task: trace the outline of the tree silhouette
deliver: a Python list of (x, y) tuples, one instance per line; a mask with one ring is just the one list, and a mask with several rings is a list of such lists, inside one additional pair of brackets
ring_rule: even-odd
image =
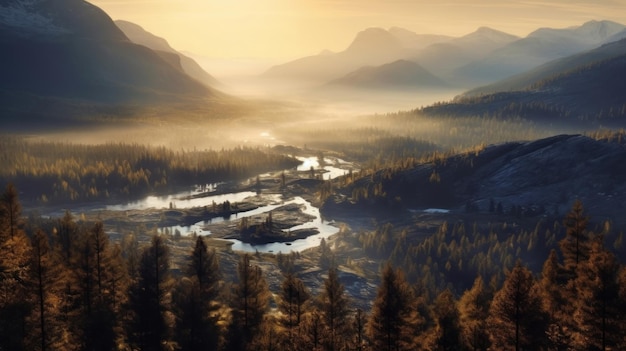
[(309, 300), (310, 295), (303, 282), (291, 273), (288, 273), (283, 282), (279, 294), (280, 298), (278, 302), (278, 306), (283, 316), (280, 320), (280, 322), (287, 330), (287, 339), (288, 345), (294, 345), (294, 330), (300, 326), (305, 309), (305, 303)]
[(219, 292), (220, 271), (215, 250), (209, 251), (202, 236), (198, 236), (187, 267), (187, 276), (182, 278), (174, 291), (173, 298), (173, 308), (176, 315), (176, 339), (181, 350), (196, 350), (217, 349), (219, 341), (218, 317), (216, 311), (219, 306), (215, 301)]
[(167, 315), (169, 308), (169, 292), (171, 285), (170, 275), (169, 250), (163, 238), (156, 235), (152, 237), (151, 245), (143, 250), (139, 266), (139, 279), (130, 290), (130, 305), (132, 312), (132, 316), (129, 339), (133, 345), (141, 350), (150, 351), (162, 350), (168, 339), (169, 335)]
[(324, 285), (320, 297), (320, 310), (325, 327), (327, 331), (325, 334), (326, 338), (324, 342), (325, 349), (331, 351), (340, 350), (340, 346), (344, 340), (340, 338), (346, 332), (347, 324), (347, 318), (349, 313), (348, 306), (348, 300), (345, 294), (344, 286), (340, 283), (338, 273), (334, 267), (328, 270), (328, 277), (324, 281)]
[(575, 283), (579, 298), (575, 301), (576, 309), (574, 316), (578, 325), (578, 333), (576, 340), (580, 347), (589, 350), (608, 350), (617, 349), (623, 345), (623, 336), (621, 328), (624, 324), (623, 303), (619, 298), (620, 286), (619, 274), (620, 266), (614, 255), (595, 244), (588, 261), (583, 263), (579, 267), (579, 273)]
[(489, 323), (494, 344), (499, 349), (513, 348), (517, 351), (525, 349), (537, 349), (545, 345), (546, 317), (542, 309), (542, 300), (534, 279), (531, 272), (518, 262), (512, 271), (508, 274), (503, 287), (495, 294), (490, 311)]
[(251, 263), (249, 254), (245, 254), (240, 260), (238, 264), (238, 276), (239, 280), (235, 288), (234, 295), (232, 300), (233, 318), (230, 335), (230, 349), (237, 350), (243, 350), (258, 332), (268, 307), (270, 295), (267, 284), (263, 276), (261, 268)]
[(438, 295), (434, 302), (433, 311), (437, 325), (435, 345), (437, 350), (459, 350), (462, 348), (461, 339), (461, 328), (459, 322), (459, 314), (456, 301), (452, 293), (448, 288)]
[(0, 219), (2, 219), (0, 230), (0, 235), (12, 238), (17, 235), (22, 225), (21, 214), (22, 207), (18, 199), (18, 192), (13, 183), (9, 183), (0, 198)]
[(31, 267), (32, 281), (34, 288), (33, 320), (36, 325), (33, 329), (32, 349), (43, 351), (63, 347), (63, 327), (55, 317), (57, 313), (56, 306), (59, 305), (61, 285), (59, 280), (60, 272), (58, 262), (55, 261), (49, 246), (47, 234), (39, 229), (32, 238), (32, 256)]
[(487, 328), (487, 319), (489, 315), (489, 308), (493, 295), (489, 288), (485, 287), (482, 277), (478, 276), (475, 280), (471, 289), (466, 291), (461, 297), (459, 304), (459, 310), (462, 329), (462, 336), (465, 346), (469, 350), (487, 350), (491, 345)]
[(575, 274), (579, 263), (584, 260), (588, 259), (590, 246), (589, 236), (587, 232), (588, 216), (584, 213), (584, 209), (581, 201), (577, 199), (563, 221), (566, 228), (566, 237), (559, 243), (563, 254), (566, 268)]
[(368, 325), (368, 336), (371, 341), (372, 346), (377, 350), (412, 350), (411, 339), (414, 332), (412, 327), (413, 323), (411, 311), (414, 301), (414, 297), (411, 288), (404, 278), (402, 271), (398, 269), (395, 271), (389, 262), (383, 270), (381, 282), (379, 286), (376, 299), (372, 308), (372, 313)]
[(31, 243), (19, 225), (20, 221), (20, 207), (17, 195), (17, 190), (10, 184), (3, 195), (0, 204), (0, 336), (0, 350), (14, 350), (25, 349), (25, 339), (28, 335), (26, 326), (28, 316), (32, 307), (28, 298), (30, 294), (29, 284), (31, 272)]

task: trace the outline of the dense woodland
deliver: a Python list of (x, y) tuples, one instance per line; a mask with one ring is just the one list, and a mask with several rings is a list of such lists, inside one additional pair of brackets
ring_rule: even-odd
[[(279, 291), (270, 291), (262, 270), (254, 262), (255, 256), (241, 255), (235, 280), (224, 279), (220, 272), (218, 252), (208, 249), (203, 238), (198, 236), (183, 268), (172, 270), (168, 236), (154, 236), (148, 245), (140, 246), (132, 234), (124, 236), (120, 242), (111, 242), (101, 223), (76, 222), (70, 213), (59, 219), (23, 219), (16, 188), (9, 184), (1, 197), (0, 238), (0, 350), (382, 350), (485, 350), (490, 349), (541, 350), (617, 350), (626, 343), (626, 269), (612, 250), (621, 248), (616, 240), (612, 248), (604, 243), (602, 232), (590, 231), (582, 203), (576, 202), (561, 224), (562, 230), (544, 232), (542, 227), (531, 233), (504, 230), (482, 233), (480, 227), (467, 230), (458, 224), (451, 228), (446, 224), (421, 243), (407, 243), (405, 235), (385, 225), (375, 232), (353, 235), (368, 254), (379, 258), (382, 269), (377, 295), (369, 310), (356, 309), (343, 287), (331, 247), (323, 242), (319, 255), (329, 268), (323, 285), (314, 296), (298, 277), (298, 255), (280, 256), (284, 279)], [(541, 271), (532, 271), (539, 256), (543, 256)], [(528, 254), (535, 258), (527, 267)]]
[(183, 186), (190, 186), (248, 177), (271, 170), (295, 167), (299, 162), (289, 157), (258, 148), (240, 148), (216, 151), (210, 150), (184, 150), (176, 151), (166, 148), (124, 143), (97, 145), (85, 145), (57, 142), (29, 141), (22, 137), (3, 136), (0, 141), (0, 183), (12, 182), (20, 188), (23, 201), (36, 201), (40, 203), (103, 200), (113, 197), (128, 199), (140, 197), (152, 192), (163, 192)]

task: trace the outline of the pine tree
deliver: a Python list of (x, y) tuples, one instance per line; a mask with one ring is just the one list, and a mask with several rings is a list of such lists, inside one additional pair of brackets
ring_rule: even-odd
[(331, 249), (324, 238), (322, 238), (319, 245), (320, 253), (319, 263), (322, 269), (328, 269), (332, 267), (334, 262), (334, 259), (333, 254)]
[(0, 219), (2, 220), (0, 223), (0, 236), (11, 238), (18, 234), (22, 226), (21, 212), (22, 208), (18, 198), (18, 191), (12, 183), (9, 183), (0, 198)]
[(340, 350), (343, 342), (342, 337), (346, 331), (347, 325), (347, 318), (349, 313), (348, 306), (348, 300), (345, 294), (344, 286), (340, 283), (338, 273), (334, 267), (328, 270), (328, 277), (324, 282), (324, 286), (320, 298), (320, 310), (326, 330), (324, 343), (325, 349), (331, 351)]
[(203, 238), (199, 236), (196, 240), (195, 246), (191, 254), (189, 264), (187, 268), (187, 276), (182, 278), (174, 291), (173, 298), (173, 307), (176, 317), (176, 339), (181, 350), (196, 350), (217, 349), (219, 341), (218, 317), (216, 311), (218, 306), (215, 301), (219, 292), (220, 271), (215, 250), (208, 250)]
[(202, 292), (203, 298), (210, 300), (214, 300), (217, 296), (219, 292), (219, 284), (221, 277), (217, 254), (215, 249), (209, 250), (202, 236), (198, 236), (191, 256), (191, 259), (186, 272), (189, 277), (195, 277), (197, 280)]
[(407, 283), (401, 270), (394, 270), (389, 262), (383, 269), (381, 283), (378, 289), (377, 296), (372, 309), (372, 313), (368, 325), (368, 336), (374, 349), (379, 350), (412, 350), (411, 337), (414, 332), (412, 326), (413, 322), (411, 312), (414, 298), (409, 284)]
[(151, 245), (143, 250), (139, 266), (139, 279), (130, 290), (130, 306), (132, 313), (132, 319), (130, 323), (130, 333), (129, 338), (133, 346), (143, 351), (154, 351), (163, 350), (169, 336), (167, 316), (169, 308), (169, 292), (171, 285), (169, 255), (169, 249), (161, 236), (156, 235), (152, 237)]
[(494, 346), (500, 349), (513, 349), (517, 351), (527, 349), (539, 349), (546, 344), (545, 336), (546, 326), (546, 317), (542, 307), (541, 297), (531, 272), (518, 262), (512, 271), (508, 274), (503, 287), (495, 295), (491, 305), (489, 323)]
[(598, 243), (593, 248), (588, 261), (579, 266), (579, 273), (575, 283), (579, 298), (576, 302), (576, 311), (574, 316), (578, 326), (578, 334), (576, 340), (580, 347), (589, 350), (612, 350), (623, 346), (622, 333), (620, 329), (621, 321), (624, 317), (619, 295), (620, 289), (620, 282), (619, 278), (620, 266), (613, 254), (603, 249)]
[(74, 259), (73, 256), (78, 248), (76, 248), (79, 238), (79, 229), (69, 209), (58, 222), (58, 226), (54, 237), (55, 245), (61, 256), (66, 266), (70, 267)]
[(462, 329), (462, 337), (466, 349), (476, 351), (481, 350), (483, 351), (488, 350), (491, 344), (487, 328), (487, 319), (489, 315), (489, 309), (492, 298), (492, 293), (484, 284), (482, 277), (480, 276), (475, 280), (471, 289), (466, 291), (462, 296), (459, 302), (459, 310)]
[(547, 333), (549, 341), (549, 345), (551, 349), (560, 350), (565, 350), (569, 348), (571, 343), (571, 334), (573, 325), (571, 319), (574, 309), (573, 304), (568, 299), (567, 282), (567, 278), (563, 268), (558, 261), (556, 251), (552, 250), (548, 258), (543, 265), (542, 276), (539, 285), (542, 295), (543, 307), (549, 317), (550, 322)]
[(461, 343), (461, 328), (459, 324), (459, 314), (456, 301), (452, 293), (448, 288), (438, 295), (434, 302), (433, 311), (437, 325), (435, 343), (435, 349), (440, 350), (459, 350), (462, 348)]
[(287, 329), (287, 339), (288, 345), (293, 345), (294, 334), (294, 330), (300, 326), (305, 309), (305, 303), (309, 300), (310, 295), (303, 282), (291, 273), (288, 273), (281, 286), (280, 295), (278, 306), (283, 316), (280, 320), (281, 325)]
[(323, 345), (323, 341), (325, 338), (326, 332), (321, 312), (315, 307), (304, 315), (301, 328), (300, 327), (299, 333), (295, 347), (296, 350), (306, 350), (317, 351), (322, 349)]
[(0, 350), (19, 350), (25, 347), (24, 341), (28, 335), (26, 326), (28, 316), (32, 307), (29, 300), (30, 290), (28, 285), (31, 267), (31, 244), (19, 224), (21, 220), (20, 206), (16, 195), (15, 188), (9, 185), (0, 202), (0, 336)]
[(267, 284), (264, 278), (260, 267), (251, 264), (249, 254), (245, 254), (238, 263), (238, 276), (239, 280), (235, 288), (232, 308), (233, 310), (233, 319), (231, 327), (230, 342), (232, 343), (229, 348), (235, 350), (244, 350), (258, 332), (268, 307), (270, 295)]
[(366, 326), (368, 317), (359, 307), (352, 319), (353, 338), (351, 343), (349, 343), (348, 348), (350, 350), (361, 351), (366, 348)]
[(584, 209), (581, 201), (576, 199), (571, 210), (566, 216), (564, 220), (564, 225), (566, 229), (566, 236), (559, 244), (564, 257), (565, 264), (565, 268), (576, 275), (577, 266), (588, 258), (589, 254), (590, 244), (589, 234), (587, 232), (588, 216), (584, 213)]
[(83, 329), (82, 338), (82, 345), (85, 350), (98, 350), (107, 351), (115, 348), (118, 331), (116, 329), (119, 323), (119, 308), (121, 300), (125, 294), (127, 277), (119, 253), (110, 244), (108, 235), (104, 231), (103, 222), (96, 222), (85, 236), (82, 260), (84, 263), (82, 273), (82, 281), (91, 282), (84, 286), (83, 295), (89, 296), (89, 304), (83, 314), (78, 327)]
[(59, 304), (61, 287), (59, 279), (60, 273), (58, 262), (55, 262), (54, 257), (49, 247), (48, 238), (46, 234), (42, 230), (38, 230), (32, 239), (32, 258), (30, 271), (32, 275), (31, 279), (34, 289), (34, 294), (33, 313), (32, 320), (34, 324), (30, 335), (32, 344), (28, 348), (42, 351), (68, 347), (64, 343), (64, 334), (68, 332), (66, 328), (55, 318), (58, 312), (56, 308)]

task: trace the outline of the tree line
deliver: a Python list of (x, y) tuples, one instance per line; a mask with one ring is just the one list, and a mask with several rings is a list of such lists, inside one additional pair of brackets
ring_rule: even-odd
[(177, 151), (163, 147), (153, 147), (144, 145), (123, 143), (98, 145), (84, 145), (58, 142), (32, 141), (16, 136), (4, 136), (0, 141), (0, 183), (6, 184), (12, 182), (22, 190), (22, 200), (44, 203), (53, 202), (67, 202), (97, 200), (105, 200), (112, 197), (135, 198), (154, 192), (165, 192), (179, 187), (213, 183), (226, 180), (241, 179), (272, 170), (295, 167), (299, 162), (294, 159), (265, 149), (242, 147), (226, 150), (183, 150)]
[[(279, 289), (271, 293), (263, 271), (250, 255), (240, 255), (234, 282), (222, 278), (218, 252), (208, 249), (203, 237), (198, 236), (181, 269), (172, 269), (170, 246), (166, 237), (155, 235), (143, 248), (129, 235), (118, 243), (111, 242), (101, 223), (76, 222), (68, 211), (63, 218), (47, 220), (23, 219), (16, 188), (10, 184), (0, 198), (0, 334), (0, 350), (366, 350), (486, 350), (491, 349), (524, 350), (616, 350), (626, 342), (626, 270), (613, 253), (603, 246), (602, 236), (587, 230), (588, 220), (581, 202), (576, 202), (563, 221), (565, 236), (558, 241), (558, 250), (550, 251), (539, 275), (535, 275), (519, 260), (506, 271), (502, 282), (476, 273), (470, 287), (457, 293), (453, 285), (443, 287), (432, 293), (390, 258), (383, 267), (375, 298), (369, 311), (355, 308), (341, 281), (341, 273), (331, 258), (322, 284), (315, 294), (307, 288), (294, 269), (295, 255), (280, 259), (284, 277)], [(388, 229), (377, 234), (386, 248), (397, 247), (391, 243)], [(324, 242), (325, 261), (333, 250)], [(437, 258), (445, 255), (431, 252), (417, 253)], [(441, 230), (435, 235), (445, 239), (448, 233)], [(380, 249), (377, 254), (382, 258), (387, 250)]]

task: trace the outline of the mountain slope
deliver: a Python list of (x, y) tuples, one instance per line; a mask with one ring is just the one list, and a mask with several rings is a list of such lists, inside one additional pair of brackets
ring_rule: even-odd
[(552, 61), (531, 70), (489, 85), (473, 89), (464, 94), (464, 96), (475, 96), (499, 92), (524, 90), (530, 88), (532, 85), (556, 75), (562, 75), (570, 71), (605, 60), (614, 58), (619, 56), (626, 55), (626, 41), (622, 40), (604, 45), (592, 50), (570, 56)]
[(626, 28), (620, 24), (608, 21), (591, 21), (577, 27), (560, 29), (544, 28), (535, 31), (524, 38), (512, 42), (500, 48), (495, 50), (483, 59), (474, 61), (456, 69), (454, 75), (460, 78), (467, 84), (477, 85), (495, 81), (526, 71), (549, 61), (592, 49), (605, 43)]
[(473, 90), (449, 103), (423, 109), (423, 113), (435, 115), (469, 115), (480, 116), (487, 115), (505, 118), (520, 117), (537, 121), (553, 123), (560, 122), (570, 124), (574, 123), (622, 126), (626, 124), (626, 100), (623, 95), (626, 90), (626, 81), (622, 78), (626, 73), (626, 39), (581, 54), (552, 62), (529, 72), (493, 85)]
[(427, 34), (418, 34), (403, 28), (397, 27), (392, 27), (387, 31), (391, 34), (406, 48), (411, 49), (421, 49), (433, 44), (448, 41), (453, 39), (453, 37), (443, 35)]
[(322, 83), (342, 76), (364, 66), (376, 66), (396, 60), (405, 55), (406, 49), (394, 35), (381, 28), (369, 28), (358, 33), (352, 43), (344, 51), (330, 54), (326, 53), (302, 58), (272, 67), (262, 75), (264, 78), (277, 79), (300, 80)]
[[(512, 206), (522, 206), (528, 215), (542, 214), (540, 209), (552, 212), (558, 210), (562, 211), (577, 198), (582, 200), (590, 214), (618, 220), (622, 218), (623, 207), (622, 200), (626, 193), (626, 181), (622, 175), (626, 172), (626, 146), (617, 142), (595, 140), (581, 135), (562, 135), (530, 142), (516, 142), (489, 146), (478, 152), (455, 155), (434, 163), (423, 163), (405, 170), (393, 170), (383, 169), (374, 174), (362, 178), (347, 186), (337, 188), (338, 195), (326, 201), (322, 208), (325, 213), (337, 213), (346, 210), (381, 212), (387, 209), (397, 213), (402, 209), (429, 208), (436, 207), (463, 210), (468, 203), (474, 204), (483, 211), (487, 210), (491, 199), (502, 204), (507, 212)], [(356, 199), (352, 197), (366, 189), (377, 189), (380, 195)], [(437, 181), (433, 181), (433, 174), (437, 175)]]
[(2, 109), (8, 112), (2, 114), (3, 121), (9, 121), (25, 115), (44, 120), (55, 114), (64, 119), (62, 108), (55, 110), (59, 106), (94, 104), (129, 104), (151, 102), (178, 101), (183, 98), (203, 98), (220, 94), (196, 81), (163, 59), (155, 52), (143, 46), (132, 43), (102, 10), (82, 0), (14, 0), (4, 3), (0, 20), (0, 44), (3, 48), (0, 54), (0, 98)]
[(172, 48), (166, 40), (147, 31), (140, 26), (131, 22), (116, 19), (115, 23), (131, 41), (137, 44), (145, 46), (159, 53), (161, 52), (175, 55), (169, 60), (178, 60), (181, 69), (188, 75), (209, 87), (214, 87), (220, 84), (218, 80), (202, 69), (196, 61)]
[(502, 47), (520, 38), (519, 37), (489, 28), (485, 27), (481, 27), (475, 31), (466, 35), (443, 42), (435, 43), (417, 51), (413, 52), (410, 60), (418, 63), (434, 74), (445, 78), (451, 82), (455, 82), (459, 79), (451, 73), (456, 69), (473, 61), (482, 59), (495, 49)]
[(415, 89), (442, 88), (447, 87), (446, 83), (426, 70), (415, 62), (403, 60), (399, 60), (394, 62), (374, 67), (363, 67), (341, 78), (329, 82), (328, 85), (365, 89)]

